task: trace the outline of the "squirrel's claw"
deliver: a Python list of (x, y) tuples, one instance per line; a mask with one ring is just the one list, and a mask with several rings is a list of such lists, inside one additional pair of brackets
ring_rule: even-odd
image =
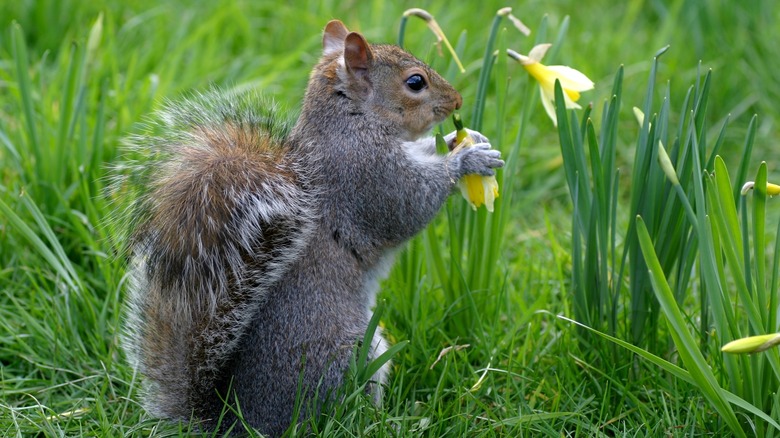
[(501, 152), (491, 148), (490, 143), (478, 143), (470, 147), (461, 149), (452, 156), (453, 161), (459, 165), (459, 173), (458, 178), (470, 174), (478, 174), (484, 176), (491, 176), (495, 175), (495, 169), (503, 166), (504, 162), (501, 158)]

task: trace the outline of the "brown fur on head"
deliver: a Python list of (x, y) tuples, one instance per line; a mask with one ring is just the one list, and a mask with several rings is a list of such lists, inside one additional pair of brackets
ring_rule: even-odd
[(391, 45), (369, 44), (360, 33), (350, 31), (339, 21), (328, 22), (323, 37), (323, 57), (320, 70), (326, 78), (340, 81), (333, 86), (348, 97), (360, 112), (374, 116), (388, 126), (400, 128), (399, 133), (403, 140), (416, 140), (462, 105), (461, 95), (443, 78), (427, 65), (399, 47)]

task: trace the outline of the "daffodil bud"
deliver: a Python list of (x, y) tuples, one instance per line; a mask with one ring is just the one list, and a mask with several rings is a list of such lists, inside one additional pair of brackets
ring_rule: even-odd
[[(773, 184), (771, 183), (767, 183), (766, 193), (770, 196), (775, 196), (780, 195), (780, 185)], [(741, 193), (744, 197), (751, 190), (754, 188), (755, 183), (752, 181), (748, 181), (742, 186)]]
[(659, 163), (663, 171), (672, 184), (676, 186), (680, 184), (679, 180), (676, 174), (676, 172), (670, 158), (667, 153), (662, 143), (659, 140), (658, 147), (658, 157)]
[[(480, 206), (484, 204), (486, 208), (489, 212), (494, 212), (494, 200), (499, 197), (499, 190), (497, 181), (495, 176), (483, 176), (474, 174), (470, 174), (462, 177), (458, 184), (463, 196), (475, 210)], [(474, 140), (463, 126), (459, 113), (453, 115), (453, 121), (457, 130), (455, 139), (456, 145), (453, 151), (463, 148), (474, 146)]]
[(641, 109), (637, 107), (633, 107), (632, 109), (636, 119), (637, 119), (640, 128), (642, 127), (644, 120), (644, 114)]
[[(661, 141), (658, 142), (658, 160), (663, 172), (672, 184), (676, 186), (680, 184), (673, 165), (670, 158)], [(645, 114), (638, 108), (633, 106), (633, 112), (641, 128), (642, 124), (643, 125)]]
[(764, 351), (776, 345), (780, 344), (780, 333), (776, 333), (774, 334), (753, 336), (731, 341), (722, 347), (723, 352), (735, 354), (756, 353)]

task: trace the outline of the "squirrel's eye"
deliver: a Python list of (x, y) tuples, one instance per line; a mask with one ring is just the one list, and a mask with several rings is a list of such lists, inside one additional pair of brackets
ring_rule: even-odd
[(426, 88), (427, 84), (425, 80), (422, 75), (418, 74), (414, 74), (405, 80), (407, 86), (413, 91), (418, 92)]

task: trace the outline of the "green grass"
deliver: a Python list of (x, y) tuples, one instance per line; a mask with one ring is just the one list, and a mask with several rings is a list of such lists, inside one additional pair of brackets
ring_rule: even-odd
[[(373, 42), (396, 42), (403, 10), (420, 6), (432, 12), (462, 59), (467, 73), (460, 74), (448, 53), (440, 56), (424, 23), (411, 17), (405, 26), (404, 46), (444, 74), (463, 95), (465, 125), (482, 130), (503, 153), (508, 165), (498, 176), (502, 191), (493, 214), (472, 211), (459, 196), (453, 196), (437, 219), (402, 252), (380, 296), (386, 303), (381, 323), (394, 343), (409, 342), (394, 358), (394, 369), (382, 409), (372, 406), (359, 390), (367, 370), (357, 370), (344, 400), (331, 415), (306, 420), (305, 426), (320, 435), (417, 436), (778, 436), (780, 357), (775, 349), (752, 356), (727, 356), (718, 350), (724, 342), (744, 336), (778, 331), (778, 204), (759, 188), (764, 181), (780, 182), (776, 140), (780, 135), (780, 83), (775, 79), (780, 65), (780, 11), (771, 0), (710, 2), (668, 1), (522, 2), (512, 12), (534, 31), (526, 38), (502, 18), (494, 40), (489, 38), (496, 11), (508, 4), (488, 1), (474, 7), (447, 2), (314, 2), (297, 7), (275, 2), (32, 1), (0, 2), (0, 436), (177, 436), (191, 433), (187, 426), (150, 419), (138, 404), (138, 382), (119, 347), (124, 268), (119, 250), (123, 233), (106, 220), (131, 194), (107, 192), (111, 165), (121, 161), (120, 139), (140, 130), (145, 118), (164, 99), (211, 86), (260, 89), (292, 110), (298, 107), (310, 69), (320, 54), (320, 30), (330, 18), (339, 18)], [(596, 89), (582, 94), (583, 110), (558, 114), (560, 134), (541, 108), (537, 88), (518, 64), (502, 54), (487, 64), (484, 57), (510, 48), (526, 55), (535, 42), (556, 42), (543, 62), (574, 66), (596, 82)], [(657, 160), (659, 140), (668, 152), (681, 184), (672, 185)], [(756, 192), (743, 197), (738, 190), (747, 179), (757, 181)], [(643, 108), (645, 125), (638, 125), (630, 108)], [(655, 53), (669, 44), (669, 49), (654, 62)]]

